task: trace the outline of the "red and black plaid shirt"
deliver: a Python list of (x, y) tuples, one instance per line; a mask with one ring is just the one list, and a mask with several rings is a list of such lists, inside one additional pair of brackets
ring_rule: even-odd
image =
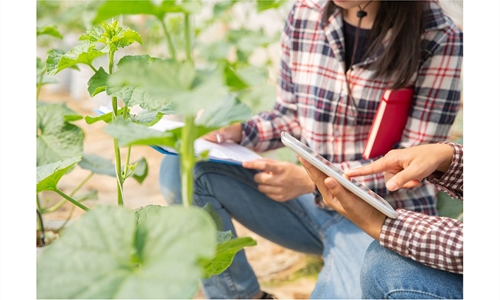
[[(444, 217), (430, 216), (423, 214), (402, 209), (398, 209), (399, 216), (395, 219), (387, 218), (383, 225), (380, 237), (380, 244), (385, 247), (430, 267), (455, 273), (463, 274), (463, 223), (455, 219)], [(454, 153), (452, 163), (448, 171), (438, 179), (434, 178), (429, 180), (441, 190), (458, 199), (463, 200), (463, 146), (459, 144), (445, 142), (454, 148)]]
[[(259, 152), (283, 147), (280, 138), (281, 131), (287, 131), (341, 169), (350, 169), (372, 162), (361, 157), (369, 131), (384, 90), (389, 86), (390, 81), (372, 77), (373, 71), (368, 68), (379, 56), (373, 56), (355, 65), (345, 74), (343, 23), (341, 11), (334, 11), (325, 24), (322, 20), (323, 9), (329, 0), (300, 0), (295, 2), (288, 16), (281, 38), (281, 63), (278, 78), (277, 99), (273, 110), (260, 113), (243, 125), (243, 139), (241, 144)], [(460, 106), (460, 83), (463, 48), (462, 33), (435, 3), (431, 3), (426, 18), (426, 29), (422, 36), (421, 63), (411, 82), (415, 89), (413, 105), (398, 148), (404, 148), (421, 144), (438, 142), (449, 138), (449, 133)], [(431, 183), (425, 183), (419, 188), (389, 192), (385, 187), (384, 177), (383, 173), (355, 178), (390, 202), (394, 207), (436, 215), (436, 189)], [(352, 99), (348, 104), (347, 95), (346, 74), (350, 79)]]

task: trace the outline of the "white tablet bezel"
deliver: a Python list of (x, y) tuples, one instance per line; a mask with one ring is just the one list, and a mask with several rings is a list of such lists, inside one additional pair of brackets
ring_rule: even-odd
[(387, 201), (371, 190), (354, 179), (349, 179), (343, 176), (344, 175), (343, 171), (336, 167), (330, 162), (321, 156), (286, 132), (281, 132), (281, 140), (283, 144), (327, 175), (334, 178), (343, 186), (384, 214), (390, 218), (395, 218), (399, 215), (392, 206)]

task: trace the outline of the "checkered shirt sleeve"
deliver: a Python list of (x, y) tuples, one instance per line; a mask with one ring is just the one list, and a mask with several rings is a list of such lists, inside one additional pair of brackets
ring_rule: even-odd
[[(446, 217), (431, 216), (402, 209), (398, 209), (399, 216), (395, 219), (387, 218), (382, 227), (380, 238), (381, 245), (398, 253), (403, 256), (407, 257), (433, 268), (455, 273), (463, 274), (463, 223), (458, 220)], [(447, 172), (442, 175), (439, 179), (432, 179), (439, 189), (450, 194), (450, 196), (462, 199), (463, 181), (463, 148), (460, 144), (445, 142), (454, 148), (454, 153), (451, 165)]]

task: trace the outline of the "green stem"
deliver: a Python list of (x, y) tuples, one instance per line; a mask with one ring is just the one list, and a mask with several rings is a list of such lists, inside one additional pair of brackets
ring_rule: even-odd
[(98, 71), (92, 64), (88, 64), (88, 65), (96, 74)]
[(38, 101), (42, 86), (43, 78), (46, 71), (46, 69), (45, 67), (41, 73), (39, 81), (37, 84), (36, 99)]
[(131, 152), (131, 147), (133, 147), (129, 145), (127, 151), (125, 166), (123, 173), (123, 175), (126, 179), (129, 175), (129, 168)]
[[(115, 170), (117, 189), (117, 197), (118, 205), (123, 205), (123, 185), (124, 181), (121, 170), (121, 154), (117, 139), (113, 138), (113, 143), (115, 159)], [(112, 97), (113, 120), (117, 119), (118, 111), (118, 101), (117, 97)], [(110, 75), (113, 73), (114, 59), (114, 52), (110, 50), (109, 57), (108, 68), (108, 72)]]
[[(65, 201), (64, 199), (54, 205), (49, 208), (45, 208), (40, 212), (44, 213), (48, 213), (53, 212), (57, 210), (64, 205)], [(71, 197), (73, 197), (79, 189), (85, 185), (88, 181), (94, 174), (92, 171), (69, 195)]]
[(72, 216), (75, 209), (75, 205), (74, 207), (73, 205), (69, 215), (68, 216), (62, 225), (57, 229), (56, 228), (56, 232), (58, 232), (63, 229), (66, 225), (71, 219)]
[(159, 20), (162, 26), (163, 31), (166, 38), (167, 44), (169, 51), (170, 54), (173, 59), (176, 60), (176, 52), (170, 35), (167, 29), (165, 21), (163, 16), (162, 18), (158, 17)]
[(192, 62), (191, 49), (191, 37), (190, 18), (190, 14), (186, 13), (185, 15), (184, 22), (185, 45), (186, 59), (188, 62)]
[(181, 136), (181, 147), (180, 151), (181, 167), (181, 173), (182, 195), (183, 203), (185, 207), (191, 207), (193, 200), (193, 171), (196, 161), (194, 153), (194, 142), (196, 135), (196, 128), (194, 122), (195, 118), (192, 114), (184, 117), (185, 124), (182, 129)]
[(124, 180), (122, 176), (121, 167), (121, 156), (119, 147), (117, 139), (113, 139), (114, 150), (115, 154), (115, 168), (117, 187), (118, 205), (123, 205), (123, 184)]
[(88, 210), (89, 212), (89, 208), (88, 208), (82, 204), (71, 197), (67, 195), (63, 192), (56, 188), (54, 191), (61, 196), (70, 202), (87, 212)]
[(74, 196), (79, 189), (85, 185), (88, 181), (94, 174), (95, 173), (91, 172), (75, 189), (70, 193), (70, 196)]

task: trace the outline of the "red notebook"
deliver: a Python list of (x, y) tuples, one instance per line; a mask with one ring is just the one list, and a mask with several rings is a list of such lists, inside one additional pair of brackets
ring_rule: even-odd
[(383, 95), (371, 128), (369, 134), (363, 154), (363, 158), (367, 159), (383, 155), (390, 151), (396, 143), (400, 141), (404, 129), (408, 118), (408, 114), (412, 103), (413, 95), (413, 88), (402, 88), (404, 89), (392, 90), (386, 90)]

